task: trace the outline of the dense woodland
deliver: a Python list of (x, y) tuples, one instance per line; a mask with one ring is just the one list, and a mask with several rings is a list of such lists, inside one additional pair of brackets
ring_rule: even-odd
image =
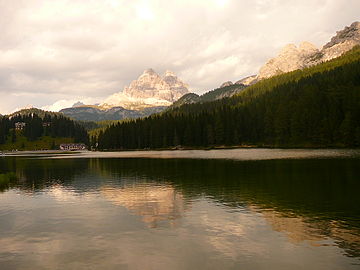
[[(26, 137), (28, 141), (34, 141), (44, 136), (67, 138), (74, 138), (74, 142), (80, 142), (88, 144), (89, 142), (87, 133), (84, 127), (68, 118), (57, 114), (41, 112), (42, 113), (21, 113), (9, 116), (0, 116), (0, 145), (10, 141), (13, 143), (17, 142), (18, 137), (22, 136)], [(15, 123), (26, 123), (23, 129), (17, 131), (15, 128)]]
[(178, 146), (193, 147), (201, 147), (246, 145), (288, 147), (327, 147), (331, 146), (348, 147), (360, 147), (360, 46), (355, 48), (339, 58), (313, 67), (284, 74), (261, 81), (247, 88), (234, 97), (222, 99), (218, 101), (184, 105), (150, 117), (115, 124), (99, 134), (97, 138), (92, 138), (92, 143), (100, 149), (127, 149), (166, 148)]

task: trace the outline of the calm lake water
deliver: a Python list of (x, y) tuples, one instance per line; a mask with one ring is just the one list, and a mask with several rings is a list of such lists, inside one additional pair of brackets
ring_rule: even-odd
[(360, 151), (326, 150), (244, 150), (139, 152), (115, 153), (85, 153), (72, 156), (30, 157), (0, 157), (0, 174), (15, 172), (17, 179), (12, 185), (0, 187), (0, 269), (238, 269), (360, 269)]

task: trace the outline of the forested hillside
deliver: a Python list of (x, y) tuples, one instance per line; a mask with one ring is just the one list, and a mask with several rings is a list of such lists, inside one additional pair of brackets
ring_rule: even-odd
[[(26, 145), (20, 148), (26, 150), (27, 142), (38, 142), (42, 140), (46, 142), (45, 147), (49, 144), (56, 144), (60, 142), (54, 138), (61, 138), (65, 142), (73, 141), (76, 142), (80, 142), (88, 144), (88, 136), (86, 130), (79, 124), (70, 119), (59, 114), (46, 112), (36, 109), (32, 109), (30, 110), (26, 110), (15, 113), (9, 116), (4, 116), (0, 117), (0, 149), (6, 148), (6, 149), (15, 147), (20, 143)], [(58, 147), (58, 145), (52, 145), (51, 148)], [(19, 128), (15, 128), (17, 124)]]
[(123, 149), (166, 148), (180, 145), (191, 147), (198, 147), (242, 145), (297, 147), (324, 147), (328, 146), (351, 147), (360, 146), (360, 47), (358, 46), (339, 58), (303, 70), (299, 70), (263, 80), (245, 89), (236, 96), (215, 101), (196, 104), (186, 104), (161, 114), (113, 125), (98, 135), (98, 149)]

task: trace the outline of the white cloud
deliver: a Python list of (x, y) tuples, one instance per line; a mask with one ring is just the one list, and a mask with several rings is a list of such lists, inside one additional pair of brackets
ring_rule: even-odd
[[(16, 108), (30, 103), (40, 107), (62, 100), (77, 101), (82, 97), (95, 98), (103, 98), (120, 90), (149, 66), (160, 72), (169, 69), (174, 71), (198, 93), (217, 87), (222, 81), (235, 80), (256, 73), (261, 65), (287, 43), (296, 43), (307, 40), (319, 46), (326, 42), (335, 32), (359, 18), (360, 2), (356, 0), (246, 0), (241, 1), (229, 0), (176, 0), (172, 1), (158, 0), (136, 0), (132, 1), (118, 0), (51, 0), (5, 0), (0, 2), (0, 102), (0, 113), (9, 112)], [(23, 95), (21, 99), (15, 97), (19, 94)]]
[(81, 98), (77, 99), (65, 99), (59, 100), (50, 105), (48, 105), (41, 107), (41, 109), (49, 111), (53, 111), (57, 112), (64, 108), (68, 108), (73, 106), (75, 103), (80, 102), (87, 105), (92, 105), (97, 103), (99, 99), (100, 98)]

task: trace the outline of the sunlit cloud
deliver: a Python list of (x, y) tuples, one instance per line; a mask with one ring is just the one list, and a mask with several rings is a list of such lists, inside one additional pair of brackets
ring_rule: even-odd
[(146, 4), (142, 3), (143, 4), (139, 4), (136, 8), (136, 13), (139, 19), (144, 20), (150, 20), (154, 19), (154, 14), (151, 8)]
[(223, 7), (227, 5), (229, 1), (230, 0), (214, 0), (215, 4), (220, 7)]

